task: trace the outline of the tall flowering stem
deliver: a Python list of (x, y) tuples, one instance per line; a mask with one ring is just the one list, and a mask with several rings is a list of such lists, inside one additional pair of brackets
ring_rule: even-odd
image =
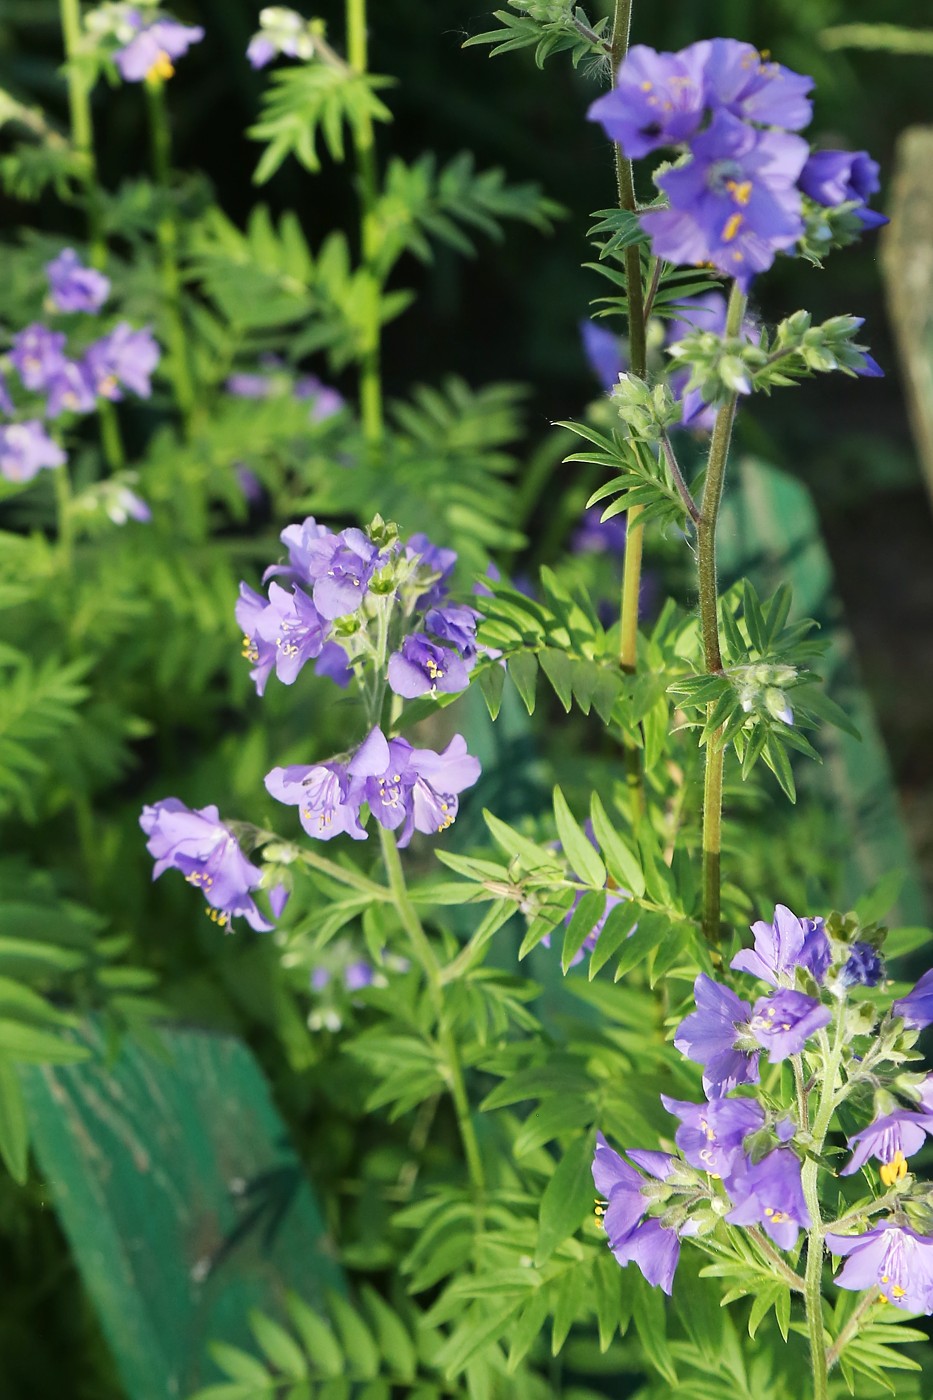
[(409, 895), (394, 833), (380, 826), (379, 834), (389, 887), (396, 911), (409, 938), (413, 951), (425, 974), (438, 1023), (438, 1041), (456, 1114), (471, 1183), (477, 1198), (485, 1192), (485, 1173), (473, 1122), (456, 1039), (445, 1018), (442, 971), (420, 918)]
[[(381, 357), (379, 291), (373, 267), (378, 245), (378, 230), (376, 222), (377, 178), (375, 143), (372, 122), (367, 114), (360, 119), (356, 143), (361, 211), (361, 248), (363, 263), (371, 278), (361, 356), (360, 381), (360, 408), (364, 435), (371, 444), (379, 441), (383, 428), (383, 412), (380, 361)], [(366, 0), (346, 0), (347, 48), (349, 63), (360, 74), (368, 71), (368, 45)]]
[[(722, 664), (719, 636), (716, 533), (738, 396), (733, 391), (718, 410), (711, 441), (704, 489), (697, 530), (698, 591), (705, 666), (708, 673), (721, 672)], [(721, 835), (724, 752), (721, 729), (707, 737), (703, 809), (703, 932), (710, 945), (718, 943), (720, 931)], [(733, 337), (739, 335), (748, 300), (737, 284), (733, 283), (727, 310), (726, 336)]]
[[(844, 1006), (837, 1007), (835, 1031), (831, 1049), (825, 1031), (820, 1037), (824, 1058), (819, 1105), (813, 1122), (811, 1150), (802, 1168), (801, 1183), (811, 1223), (807, 1238), (807, 1254), (804, 1297), (813, 1377), (813, 1400), (825, 1400), (828, 1395), (828, 1360), (823, 1328), (822, 1309), (822, 1270), (825, 1228), (821, 1216), (818, 1188), (819, 1157), (831, 1122), (836, 1102), (836, 1090), (844, 1044), (845, 1021)], [(800, 1056), (793, 1056), (796, 1063)]]
[[(188, 358), (188, 342), (181, 311), (181, 286), (177, 257), (178, 230), (174, 215), (169, 208), (159, 218), (156, 230), (167, 319), (167, 326), (171, 357), (171, 370), (176, 402), (186, 434), (190, 433), (195, 406), (195, 391)], [(171, 140), (162, 78), (154, 75), (147, 78), (144, 83), (148, 110), (152, 167), (155, 180), (168, 198), (171, 176)]]

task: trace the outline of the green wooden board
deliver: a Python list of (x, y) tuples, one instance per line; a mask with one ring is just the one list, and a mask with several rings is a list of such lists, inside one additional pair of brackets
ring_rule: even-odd
[[(286, 1289), (294, 1289), (314, 1304), (325, 1287), (343, 1289), (342, 1276), (310, 1188), (261, 1073), (249, 1051), (235, 1038), (166, 1028), (164, 1061), (128, 1043), (111, 1069), (102, 1058), (66, 1067), (22, 1067), (22, 1077), (38, 1161), (131, 1400), (179, 1400), (218, 1377), (207, 1355), (207, 1342), (221, 1340), (252, 1349), (246, 1316), (252, 1306), (278, 1316)], [(100, 1034), (91, 1026), (83, 1037), (103, 1056)]]
[(827, 727), (817, 741), (825, 763), (811, 772), (799, 799), (830, 802), (846, 832), (848, 853), (840, 892), (849, 906), (895, 867), (906, 872), (896, 912), (904, 924), (925, 924), (929, 918), (928, 904), (899, 806), (885, 749), (869, 698), (860, 685), (852, 641), (834, 585), (832, 565), (820, 532), (818, 519), (810, 494), (799, 480), (747, 457), (736, 464), (721, 515), (720, 554), (722, 587), (747, 574), (765, 597), (782, 581), (790, 582), (794, 595), (794, 617), (809, 616), (820, 622), (822, 638), (831, 644), (821, 664), (829, 694), (843, 707), (860, 732), (861, 742)]

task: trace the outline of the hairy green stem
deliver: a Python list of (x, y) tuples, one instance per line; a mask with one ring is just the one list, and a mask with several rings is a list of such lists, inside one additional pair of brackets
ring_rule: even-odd
[(763, 1232), (756, 1227), (748, 1227), (748, 1234), (755, 1242), (761, 1252), (769, 1261), (790, 1289), (794, 1291), (803, 1293), (805, 1289), (805, 1282), (796, 1273), (770, 1242)]
[(477, 1197), (485, 1192), (485, 1173), (471, 1114), (456, 1037), (446, 1021), (441, 966), (409, 895), (394, 833), (380, 826), (380, 840), (389, 887), (394, 905), (427, 981), (438, 1024), (438, 1043), (443, 1059), (463, 1145), (470, 1179)]
[(831, 1122), (835, 1105), (836, 1081), (839, 1073), (844, 1042), (845, 1017), (843, 1006), (838, 1006), (834, 1038), (830, 1049), (825, 1034), (821, 1037), (824, 1056), (819, 1103), (812, 1130), (811, 1153), (803, 1165), (801, 1177), (804, 1198), (810, 1218), (810, 1226), (807, 1237), (807, 1255), (805, 1277), (805, 1307), (813, 1380), (813, 1400), (825, 1400), (828, 1395), (828, 1359), (824, 1336), (822, 1309), (822, 1270), (825, 1227), (822, 1220), (818, 1190), (819, 1157)]
[(857, 1334), (863, 1317), (868, 1310), (877, 1304), (882, 1295), (880, 1288), (874, 1287), (863, 1295), (853, 1312), (851, 1316), (826, 1354), (827, 1372), (831, 1371), (838, 1361), (844, 1349)]
[(158, 219), (156, 231), (166, 315), (167, 338), (169, 343), (171, 375), (175, 399), (186, 436), (190, 436), (195, 405), (195, 391), (189, 363), (188, 344), (182, 313), (181, 288), (177, 256), (178, 236), (177, 222), (170, 201), (171, 170), (170, 166), (171, 140), (162, 79), (154, 76), (145, 81), (153, 175), (165, 202), (165, 209)]
[[(738, 396), (732, 392), (718, 410), (711, 441), (704, 489), (697, 526), (697, 554), (699, 605), (705, 665), (708, 673), (722, 672), (722, 659), (719, 638), (716, 533)], [(720, 933), (721, 840), (724, 752), (721, 728), (707, 736), (705, 747), (705, 769), (703, 815), (703, 932), (710, 945), (718, 944)], [(733, 283), (728, 305), (726, 336), (738, 335), (747, 302), (737, 283)]]
[[(381, 376), (381, 333), (380, 304), (381, 288), (374, 264), (379, 240), (376, 212), (378, 192), (375, 142), (371, 118), (366, 114), (357, 124), (355, 143), (357, 161), (361, 215), (361, 252), (363, 268), (369, 274), (360, 359), (360, 409), (364, 438), (374, 444), (381, 439), (384, 427)], [(368, 70), (368, 46), (366, 0), (346, 0), (347, 53), (350, 65), (358, 73), (365, 74)]]

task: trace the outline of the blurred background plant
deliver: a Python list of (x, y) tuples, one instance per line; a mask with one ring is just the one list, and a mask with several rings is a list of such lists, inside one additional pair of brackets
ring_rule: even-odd
[[(280, 527), (307, 513), (366, 521), (377, 511), (458, 551), (464, 585), (490, 562), (521, 576), (562, 559), (562, 576), (612, 600), (618, 595), (618, 544), (603, 534), (567, 559), (593, 478), (557, 469), (564, 447), (547, 424), (574, 415), (598, 393), (578, 332), (598, 287), (578, 266), (592, 209), (612, 198), (606, 142), (582, 117), (597, 88), (593, 73), (555, 56), (543, 83), (530, 50), (495, 64), (463, 41), (490, 27), (487, 15), (456, 0), (381, 0), (370, 33), (370, 69), (397, 82), (368, 92), (347, 115), (357, 139), (375, 124), (387, 183), (377, 210), (364, 159), (354, 188), (327, 117), (316, 145), (289, 135), (288, 85), (273, 85), (280, 106), (259, 112), (266, 83), (244, 60), (260, 6), (235, 0), (179, 3), (178, 19), (204, 29), (167, 84), (120, 82), (77, 52), (66, 81), (60, 36), (77, 11), (68, 1), (8, 0), (0, 20), (5, 93), (0, 102), (0, 173), (7, 193), (0, 321), (7, 336), (48, 316), (45, 265), (67, 245), (93, 261), (106, 242), (112, 295), (102, 323), (75, 336), (149, 325), (164, 354), (151, 394), (65, 418), (75, 495), (65, 500), (42, 471), (28, 493), (4, 484), (0, 498), (0, 785), (4, 856), (0, 871), (0, 952), (37, 998), (12, 1010), (12, 1059), (69, 1057), (55, 1034), (76, 1013), (97, 1008), (115, 1035), (142, 1035), (164, 1004), (175, 1017), (244, 1034), (258, 1051), (350, 1257), (363, 1270), (385, 1264), (366, 1242), (378, 1235), (384, 1203), (339, 1195), (348, 1162), (374, 1128), (345, 1124), (348, 1070), (325, 1033), (308, 1039), (305, 1020), (354, 1016), (353, 998), (322, 987), (309, 999), (307, 964), (284, 967), (272, 942), (219, 941), (215, 926), (193, 916), (189, 890), (164, 880), (154, 891), (136, 820), (141, 801), (176, 791), (191, 805), (254, 813), (264, 772), (304, 738), (306, 705), (280, 686), (256, 709), (231, 619), (239, 577), (257, 577)], [(759, 312), (768, 320), (804, 304), (819, 318), (858, 309), (889, 378), (870, 395), (842, 375), (764, 407), (740, 428), (738, 447), (799, 474), (813, 491), (920, 850), (933, 859), (933, 736), (927, 699), (933, 679), (933, 527), (906, 420), (872, 242), (813, 268), (786, 259), (765, 285)], [(870, 0), (746, 5), (708, 0), (700, 17), (654, 6), (637, 15), (637, 39), (667, 49), (716, 33), (757, 42), (817, 81), (815, 138), (870, 150), (889, 173), (901, 130), (929, 120), (930, 55), (881, 28)], [(60, 1375), (77, 1376), (88, 1397), (121, 1393), (38, 1180), (23, 1187), (0, 1183), (0, 1265), (16, 1302), (0, 1322), (0, 1389), (17, 1400), (54, 1394)], [(483, 802), (508, 819), (533, 810), (555, 777), (583, 788), (607, 763), (573, 715), (553, 766), (545, 766), (530, 726), (516, 724), (493, 741)], [(810, 811), (801, 847), (749, 855), (794, 890), (831, 889), (840, 854), (820, 813)], [(15, 1179), (26, 1177), (23, 1113), (7, 1075), (0, 1139)], [(365, 388), (374, 288), (386, 292), (382, 363), (386, 405)], [(343, 719), (321, 682), (311, 697), (322, 752), (343, 747)], [(691, 596), (678, 544), (659, 538), (649, 561), (677, 597)], [(904, 28), (928, 26), (920, 0), (896, 0), (884, 18)], [(314, 12), (340, 34), (344, 7), (330, 0)], [(380, 457), (368, 451), (374, 414), (389, 424)], [(465, 847), (481, 825), (478, 812), (462, 817), (455, 840)], [(346, 407), (364, 366), (363, 418)], [(152, 519), (134, 519), (123, 491), (145, 502)], [(556, 722), (554, 702), (539, 711), (539, 734)], [(47, 1356), (30, 1345), (40, 1315)]]

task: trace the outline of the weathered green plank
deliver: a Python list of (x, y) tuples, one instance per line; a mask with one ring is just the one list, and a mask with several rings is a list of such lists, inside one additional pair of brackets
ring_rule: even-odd
[[(286, 1289), (296, 1289), (311, 1301), (326, 1287), (344, 1286), (312, 1192), (250, 1051), (232, 1037), (172, 1029), (162, 1032), (168, 1056), (160, 1060), (127, 1043), (110, 1069), (101, 1058), (66, 1067), (23, 1067), (22, 1073), (37, 1158), (131, 1400), (176, 1400), (216, 1377), (205, 1350), (210, 1339), (251, 1347), (246, 1318), (251, 1306), (277, 1315)], [(103, 1054), (99, 1031), (89, 1026), (84, 1038)]]
[(831, 643), (822, 664), (830, 696), (844, 708), (862, 735), (861, 742), (831, 729), (822, 730), (818, 744), (825, 763), (810, 774), (802, 799), (829, 802), (850, 839), (840, 895), (849, 905), (895, 866), (906, 871), (897, 912), (906, 924), (926, 923), (930, 913), (898, 802), (885, 749), (870, 701), (859, 683), (852, 641), (834, 585), (832, 564), (821, 536), (818, 518), (808, 490), (796, 479), (749, 457), (738, 461), (722, 512), (720, 558), (723, 587), (747, 574), (765, 596), (785, 579), (794, 591), (794, 616), (812, 616), (821, 623), (823, 639)]

